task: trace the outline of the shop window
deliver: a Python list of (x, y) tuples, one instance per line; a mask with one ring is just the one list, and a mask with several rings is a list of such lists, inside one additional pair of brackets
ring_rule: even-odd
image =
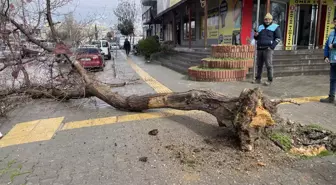
[(191, 32), (191, 38), (192, 40), (196, 40), (196, 26), (195, 13), (196, 15), (195, 9), (196, 9), (194, 4), (188, 6), (191, 7), (191, 17), (190, 15), (191, 30), (189, 30), (189, 10), (187, 6), (185, 12), (185, 13), (183, 17), (183, 39), (185, 40), (189, 40), (189, 32)]
[[(187, 19), (186, 18), (183, 24), (183, 30), (184, 40), (189, 40), (189, 20)], [(193, 17), (191, 20), (191, 39), (194, 40), (196, 39), (196, 35), (195, 20)]]
[[(240, 44), (240, 36), (242, 9), (242, 0), (220, 0), (218, 1), (209, 1), (208, 7), (207, 32), (207, 38), (209, 39), (218, 40), (218, 43), (223, 44)], [(202, 13), (200, 20), (201, 21), (200, 26), (200, 33), (199, 37), (204, 40), (204, 13)]]

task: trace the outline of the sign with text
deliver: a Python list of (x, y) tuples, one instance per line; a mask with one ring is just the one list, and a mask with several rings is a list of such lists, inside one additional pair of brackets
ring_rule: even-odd
[[(317, 0), (290, 0), (289, 5), (288, 19), (286, 39), (286, 50), (292, 50), (294, 38), (293, 35), (298, 35), (295, 30), (295, 23), (297, 20), (296, 13), (297, 15), (297, 6), (299, 6), (303, 4), (313, 5), (317, 5), (319, 1)], [(327, 6), (325, 24), (324, 35), (324, 39), (323, 43), (325, 43), (334, 25), (333, 26), (334, 8), (334, 1), (332, 0), (322, 0), (322, 4)], [(318, 29), (313, 27), (312, 29)]]
[(170, 7), (174, 6), (175, 4), (181, 1), (182, 0), (170, 0)]
[[(238, 38), (241, 27), (241, 22), (242, 0), (220, 0), (216, 1), (209, 1), (207, 27), (208, 39), (217, 39), (219, 44), (233, 44), (233, 38)], [(201, 22), (201, 28), (202, 38), (203, 40), (204, 26), (203, 22), (204, 18), (202, 15)]]
[(324, 44), (327, 40), (330, 33), (333, 29), (332, 29), (334, 26), (333, 22), (334, 12), (334, 5), (332, 0), (330, 3), (329, 1), (327, 5), (326, 18), (324, 34), (323, 47), (324, 45)]
[(291, 50), (293, 45), (293, 41), (294, 27), (295, 17), (296, 5), (295, 5), (291, 3), (290, 2), (288, 17), (287, 33), (286, 42), (286, 48), (284, 49), (289, 50)]

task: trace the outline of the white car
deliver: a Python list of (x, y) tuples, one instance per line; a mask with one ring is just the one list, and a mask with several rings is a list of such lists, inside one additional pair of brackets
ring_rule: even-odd
[(98, 46), (94, 45), (81, 45), (83, 46), (79, 46), (79, 48), (98, 48)]
[(106, 40), (100, 40), (98, 41), (94, 41), (90, 44), (94, 45), (98, 46), (97, 47), (101, 49), (102, 53), (104, 54), (104, 58), (107, 58), (109, 61), (112, 57), (110, 47), (110, 45), (108, 41)]
[(111, 42), (110, 45), (111, 50), (118, 50), (119, 48), (118, 44), (114, 42)]

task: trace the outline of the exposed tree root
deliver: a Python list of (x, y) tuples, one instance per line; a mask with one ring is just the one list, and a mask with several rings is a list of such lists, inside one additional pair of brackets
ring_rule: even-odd
[(285, 151), (298, 155), (309, 156), (319, 155), (321, 153), (331, 153), (336, 152), (336, 134), (332, 132), (317, 125), (303, 125), (289, 121), (282, 124), (279, 123), (276, 128), (274, 128), (269, 136), (272, 141), (281, 148)]

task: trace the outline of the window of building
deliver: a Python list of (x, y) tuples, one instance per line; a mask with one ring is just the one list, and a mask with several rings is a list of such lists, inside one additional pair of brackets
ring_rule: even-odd
[[(189, 22), (184, 22), (184, 40), (189, 40)], [(192, 20), (191, 23), (191, 39), (194, 40), (196, 39), (196, 33), (195, 24), (195, 20)]]
[(196, 40), (196, 26), (195, 15), (195, 11), (191, 11), (191, 17), (190, 21), (191, 25), (191, 30), (189, 30), (189, 12), (188, 10), (184, 16), (183, 21), (183, 39), (185, 40), (189, 40), (189, 32), (191, 32), (191, 38), (192, 40)]
[[(285, 36), (286, 25), (287, 13), (287, 5), (285, 2), (275, 1), (271, 1), (271, 13), (273, 17), (273, 22), (279, 25), (282, 35), (281, 35), (283, 40)], [(259, 25), (263, 23), (264, 22), (264, 18), (266, 14), (266, 0), (261, 0), (260, 2), (259, 17), (258, 26), (257, 23), (256, 17), (257, 17), (256, 13), (253, 13), (253, 29), (257, 29)], [(254, 8), (253, 12), (257, 12), (257, 0), (254, 0)], [(251, 33), (251, 37), (253, 37), (253, 33)]]

